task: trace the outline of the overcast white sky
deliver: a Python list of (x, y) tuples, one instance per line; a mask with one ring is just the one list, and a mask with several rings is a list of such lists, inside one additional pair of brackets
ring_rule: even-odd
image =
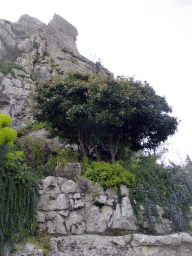
[(165, 156), (178, 164), (188, 154), (192, 159), (192, 149), (191, 151), (192, 140), (191, 134), (192, 86), (192, 0), (121, 0), (117, 1), (113, 0), (56, 0), (52, 1), (38, 0), (29, 1), (19, 0), (6, 0), (1, 3), (0, 12), (0, 19), (6, 19), (13, 22), (17, 21), (21, 15), (26, 14), (39, 19), (43, 22), (48, 23), (52, 18), (55, 12), (61, 16), (76, 27), (79, 34), (77, 41), (77, 46), (80, 53), (90, 59), (92, 54), (101, 59), (104, 66), (116, 75), (133, 76), (138, 80), (144, 81), (145, 80), (155, 89), (157, 94), (166, 97), (168, 103), (173, 109), (172, 115), (178, 117), (181, 121), (177, 132), (169, 141), (169, 153)]

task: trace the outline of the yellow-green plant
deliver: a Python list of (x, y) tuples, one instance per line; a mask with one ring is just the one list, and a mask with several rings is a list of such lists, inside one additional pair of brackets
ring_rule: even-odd
[(92, 162), (86, 169), (84, 176), (89, 179), (93, 181), (93, 183), (98, 182), (104, 187), (113, 186), (115, 190), (118, 190), (121, 184), (128, 185), (126, 186), (130, 186), (134, 185), (135, 175), (127, 170), (121, 166), (119, 162), (116, 162), (113, 166), (109, 163), (105, 162)]
[(10, 116), (5, 114), (0, 114), (0, 165), (3, 166), (5, 159), (7, 153), (10, 152), (10, 151), (13, 146), (13, 142), (17, 137), (17, 132), (12, 129), (7, 127), (9, 125), (12, 123), (12, 120)]

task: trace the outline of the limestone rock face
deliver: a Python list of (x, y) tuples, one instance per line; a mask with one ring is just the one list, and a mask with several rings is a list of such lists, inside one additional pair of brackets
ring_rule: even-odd
[[(52, 250), (48, 256), (101, 256), (106, 255), (111, 256), (115, 255), (122, 256), (152, 256), (156, 255), (165, 256), (169, 255), (172, 256), (188, 256), (192, 255), (192, 238), (189, 234), (185, 233), (180, 233), (178, 234), (172, 234), (164, 236), (151, 236), (147, 235), (139, 234), (120, 236), (108, 236), (90, 235), (86, 234), (84, 235), (66, 236), (62, 236), (55, 238), (51, 238), (51, 244)], [(19, 249), (13, 256), (42, 256), (43, 254), (42, 249), (36, 249), (35, 245), (27, 243), (23, 248), (17, 248)]]
[(114, 255), (123, 256), (152, 256), (156, 255), (165, 256), (169, 255), (172, 256), (188, 256), (192, 255), (192, 238), (189, 234), (185, 233), (181, 233), (179, 234), (175, 234), (164, 236), (151, 236), (147, 235), (135, 234), (133, 236), (129, 235), (113, 237), (114, 236), (83, 235), (79, 236), (69, 236), (65, 237), (53, 238), (51, 240), (53, 250), (52, 255), (64, 255), (58, 253), (62, 253), (73, 256), (86, 256), (90, 255), (97, 256), (109, 255), (110, 256)]
[(32, 102), (28, 97), (31, 91), (34, 90), (35, 86), (35, 82), (30, 78), (30, 75), (25, 72), (21, 70), (13, 69), (13, 75), (9, 73), (9, 74), (5, 76), (1, 71), (0, 74), (0, 113), (3, 114), (7, 114), (11, 116), (13, 124), (13, 128), (17, 128), (22, 126), (22, 124), (25, 124), (31, 121), (33, 121), (33, 119), (29, 113), (30, 110), (32, 105)]
[(104, 75), (108, 75), (111, 73), (108, 70), (101, 66), (98, 68), (96, 64), (87, 59), (80, 54), (77, 49), (76, 40), (78, 33), (77, 29), (71, 24), (57, 14), (55, 14), (52, 20), (47, 24), (44, 23), (35, 18), (25, 15), (21, 16), (18, 22), (12, 23), (5, 20), (0, 20), (0, 59), (8, 60), (20, 66), (20, 68), (17, 67), (7, 74), (0, 66), (0, 113), (11, 115), (13, 123), (12, 128), (16, 129), (25, 125), (33, 120), (29, 112), (31, 108), (32, 103), (28, 97), (30, 93), (34, 90), (37, 81), (44, 82), (47, 80), (57, 77), (59, 75), (63, 75), (69, 70), (93, 73), (97, 72)]

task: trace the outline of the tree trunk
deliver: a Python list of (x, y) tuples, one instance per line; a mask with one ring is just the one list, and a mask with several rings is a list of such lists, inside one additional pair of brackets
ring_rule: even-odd
[(96, 148), (93, 138), (91, 141), (93, 147), (96, 154), (97, 161), (102, 161), (102, 159), (100, 155), (99, 154), (97, 147)]
[(86, 141), (85, 145), (84, 145), (82, 133), (80, 130), (79, 126), (77, 124), (78, 130), (78, 140), (80, 144), (81, 150), (82, 148), (83, 156), (87, 156), (87, 152), (88, 154), (87, 149), (87, 135), (86, 137)]
[(111, 152), (111, 163), (112, 165), (115, 164), (115, 156), (116, 154)]
[(118, 150), (119, 142), (122, 135), (121, 136), (122, 132), (121, 131), (118, 137), (118, 139), (116, 143), (116, 148), (117, 149), (113, 150), (113, 144), (114, 130), (112, 130), (110, 138), (110, 144), (109, 142), (110, 148), (111, 160), (111, 164), (115, 164), (115, 157)]

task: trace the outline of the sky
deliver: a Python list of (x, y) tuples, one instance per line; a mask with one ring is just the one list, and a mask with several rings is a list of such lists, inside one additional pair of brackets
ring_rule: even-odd
[(136, 80), (147, 81), (154, 89), (158, 95), (165, 96), (168, 103), (173, 109), (171, 115), (177, 117), (181, 121), (178, 127), (177, 133), (166, 141), (162, 148), (165, 147), (169, 150), (162, 158), (167, 164), (170, 160), (177, 164), (183, 165), (188, 154), (192, 160), (192, 152), (191, 148), (192, 142), (190, 135), (192, 122), (191, 119), (192, 99), (191, 95), (192, 79), (192, 0), (121, 0), (117, 1), (113, 0), (56, 0), (52, 1), (36, 0), (31, 1), (17, 0), (8, 0), (1, 2), (0, 15), (0, 19), (5, 19), (15, 23), (22, 14), (27, 14), (38, 19), (47, 24), (52, 18), (54, 13), (58, 14), (78, 29), (77, 46), (79, 53), (91, 60), (101, 60), (103, 66), (112, 72), (115, 76), (120, 75), (128, 77), (135, 77)]

